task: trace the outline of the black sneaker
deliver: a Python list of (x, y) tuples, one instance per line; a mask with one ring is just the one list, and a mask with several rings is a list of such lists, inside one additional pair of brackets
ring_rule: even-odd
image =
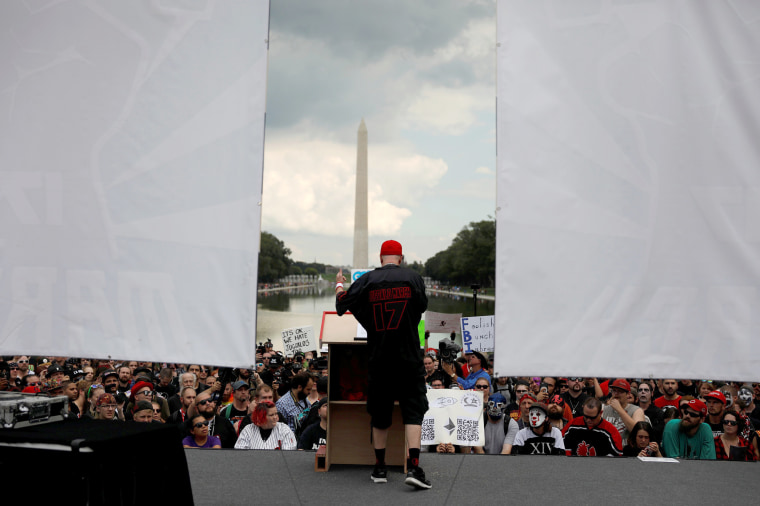
[(371, 475), (371, 478), (374, 483), (387, 483), (387, 468), (384, 466), (380, 466), (376, 465)]
[(418, 489), (429, 489), (433, 487), (430, 481), (426, 480), (424, 471), (419, 467), (409, 470), (405, 480), (405, 484), (412, 486)]

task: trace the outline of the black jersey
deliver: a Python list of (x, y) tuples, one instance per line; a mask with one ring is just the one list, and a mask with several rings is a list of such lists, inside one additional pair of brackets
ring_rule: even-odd
[(374, 369), (388, 371), (388, 366), (395, 363), (402, 365), (401, 370), (410, 371), (410, 365), (417, 372), (418, 367), (424, 373), (418, 328), (422, 313), (427, 309), (427, 299), (423, 280), (420, 275), (413, 271), (394, 264), (388, 264), (365, 274), (352, 283), (348, 291), (338, 293), (336, 299), (336, 309), (339, 316), (349, 310), (367, 331), (368, 337), (369, 363), (370, 375)]

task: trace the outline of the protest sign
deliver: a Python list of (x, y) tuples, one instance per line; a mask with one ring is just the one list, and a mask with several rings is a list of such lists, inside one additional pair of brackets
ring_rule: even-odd
[(465, 446), (483, 446), (485, 440), (483, 418), (483, 395), (480, 391), (441, 389), (430, 389), (427, 393), (429, 408), (423, 419), (421, 445), (436, 445), (440, 443), (449, 443)]
[(425, 314), (426, 330), (432, 333), (446, 333), (455, 332), (460, 330), (460, 325), (461, 313), (453, 314), (432, 312), (428, 310)]
[(463, 351), (466, 353), (474, 351), (485, 352), (490, 352), (494, 351), (494, 343), (495, 339), (494, 326), (494, 315), (489, 316), (475, 317), (466, 317), (461, 319), (461, 327), (463, 343)]
[(318, 349), (317, 341), (312, 326), (305, 326), (296, 328), (286, 329), (282, 331), (282, 338), (285, 355), (292, 355), (299, 351), (310, 351)]

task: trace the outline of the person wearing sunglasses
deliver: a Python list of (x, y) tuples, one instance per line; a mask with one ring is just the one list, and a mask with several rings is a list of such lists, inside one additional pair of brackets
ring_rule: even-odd
[(583, 415), (583, 404), (589, 396), (584, 391), (584, 378), (578, 377), (569, 377), (567, 380), (568, 391), (562, 396), (566, 403), (570, 408), (574, 419)]
[(562, 431), (567, 456), (622, 456), (622, 440), (619, 431), (610, 423), (602, 418), (602, 403), (596, 397), (588, 397), (584, 403), (582, 409), (583, 416), (574, 418)]
[(750, 461), (755, 461), (755, 455), (751, 446), (748, 440), (740, 435), (743, 428), (746, 422), (743, 418), (731, 411), (726, 411), (722, 417), (723, 433), (718, 436), (714, 439), (716, 459), (721, 460)]
[(707, 412), (706, 404), (698, 399), (692, 399), (681, 408), (682, 419), (673, 419), (666, 424), (663, 435), (662, 447), (663, 453), (668, 457), (693, 459), (712, 460), (716, 459), (714, 438), (710, 426), (704, 422)]
[(221, 441), (217, 436), (209, 435), (209, 421), (202, 414), (194, 417), (186, 424), (189, 435), (183, 439), (182, 443), (184, 448), (204, 448), (221, 449)]
[(222, 448), (233, 448), (237, 438), (236, 430), (230, 421), (222, 416), (216, 413), (217, 405), (212, 396), (221, 386), (218, 382), (215, 386), (197, 394), (195, 401), (188, 409), (187, 415), (189, 419), (194, 419), (199, 415), (205, 418), (209, 423), (209, 434), (216, 436), (220, 439)]
[(131, 394), (129, 400), (123, 410), (125, 419), (130, 420), (132, 419), (132, 409), (137, 402), (142, 401), (152, 402), (154, 398), (154, 387), (152, 383), (145, 381), (137, 381), (132, 387), (130, 391)]

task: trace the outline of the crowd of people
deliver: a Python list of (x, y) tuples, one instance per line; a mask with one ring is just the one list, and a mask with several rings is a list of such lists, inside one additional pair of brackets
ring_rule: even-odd
[[(624, 378), (493, 377), (493, 359), (477, 352), (465, 354), (452, 361), (439, 360), (438, 350), (429, 349), (423, 360), (428, 389), (454, 388), (479, 391), (484, 399), (484, 445), (470, 447), (441, 444), (421, 449), (431, 453), (542, 454), (585, 456), (627, 456), (760, 461), (760, 383), (740, 383), (728, 381)], [(313, 352), (287, 357), (268, 344), (258, 349), (256, 369), (227, 369), (195, 364), (158, 364), (147, 362), (23, 356), (5, 357), (0, 366), (0, 390), (69, 397), (70, 420), (86, 418), (104, 421), (176, 424), (185, 448), (210, 448), (316, 450), (327, 442), (328, 392), (326, 357)]]

